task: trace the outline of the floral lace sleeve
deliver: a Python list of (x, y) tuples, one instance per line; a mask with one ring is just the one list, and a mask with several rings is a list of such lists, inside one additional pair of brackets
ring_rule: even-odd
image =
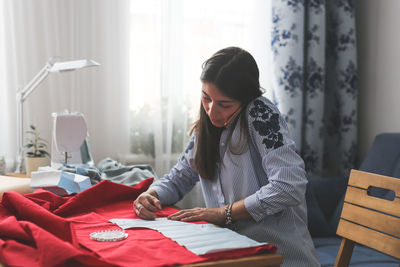
[(261, 220), (264, 216), (277, 213), (288, 207), (296, 205), (302, 202), (304, 198), (307, 180), (304, 169), (304, 163), (300, 156), (295, 152), (295, 145), (289, 134), (286, 124), (278, 110), (270, 101), (263, 97), (259, 97), (250, 104), (248, 109), (249, 113), (248, 120), (250, 137), (261, 160), (255, 167), (262, 169), (263, 177), (257, 177), (259, 184), (263, 186), (254, 194), (245, 199), (245, 207), (256, 221)]

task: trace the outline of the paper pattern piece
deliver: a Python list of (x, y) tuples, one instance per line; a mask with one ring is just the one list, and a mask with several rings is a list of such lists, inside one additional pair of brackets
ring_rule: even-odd
[(49, 169), (41, 170), (31, 173), (31, 181), (30, 186), (33, 188), (43, 188), (56, 194), (60, 196), (64, 196), (68, 195), (72, 193), (78, 193), (82, 192), (92, 186), (89, 177), (81, 175), (75, 173), (71, 173), (59, 170)]
[(159, 231), (160, 233), (176, 242), (180, 245), (185, 247), (192, 252), (198, 255), (235, 249), (253, 247), (267, 244), (269, 243), (260, 243), (226, 228), (221, 228), (211, 224), (196, 224), (170, 220), (166, 218), (157, 218), (154, 220), (130, 219), (111, 219), (110, 221), (125, 229), (137, 227), (138, 228), (148, 228)]

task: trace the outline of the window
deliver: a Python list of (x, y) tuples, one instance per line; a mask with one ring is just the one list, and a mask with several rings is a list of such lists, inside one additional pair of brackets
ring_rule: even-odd
[(199, 79), (202, 63), (215, 52), (225, 47), (232, 46), (239, 46), (249, 51), (255, 58), (259, 66), (262, 86), (268, 90), (270, 70), (269, 71), (270, 5), (269, 1), (257, 0), (244, 1), (238, 0), (204, 0), (200, 1), (186, 0), (133, 0), (131, 4), (131, 37), (130, 64), (131, 68), (130, 95), (131, 125), (131, 150), (132, 154), (147, 155), (155, 159), (156, 170), (161, 167), (165, 171), (171, 167), (170, 160), (174, 161), (184, 149), (189, 138), (188, 131), (197, 117), (200, 103), (201, 84)]

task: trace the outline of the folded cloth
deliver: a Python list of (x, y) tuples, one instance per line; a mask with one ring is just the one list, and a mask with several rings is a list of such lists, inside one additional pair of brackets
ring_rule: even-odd
[(99, 162), (97, 167), (90, 166), (86, 164), (72, 165), (65, 165), (60, 168), (61, 170), (86, 176), (90, 177), (91, 184), (94, 185), (98, 183), (103, 180), (107, 180), (126, 185), (133, 186), (137, 185), (142, 181), (148, 178), (152, 177), (157, 179), (155, 172), (151, 166), (147, 164), (135, 165), (130, 165), (126, 166), (117, 161), (107, 157)]
[(130, 165), (126, 166), (110, 158), (106, 158), (99, 162), (97, 167), (101, 173), (101, 180), (108, 180), (122, 184), (127, 185), (133, 186), (146, 179), (150, 177), (157, 177), (151, 165), (144, 164), (140, 165)]
[(88, 176), (81, 175), (77, 173), (71, 173), (59, 170), (42, 170), (38, 171), (31, 172), (31, 181), (30, 186), (33, 188), (43, 188), (56, 194), (60, 196), (66, 196), (75, 193), (79, 193), (87, 189), (92, 186), (92, 185)]
[[(132, 202), (139, 194), (147, 189), (154, 179), (150, 178), (143, 181), (134, 187), (122, 185), (109, 181), (103, 181), (79, 194), (72, 196), (60, 197), (48, 191), (38, 189), (33, 193), (24, 195), (14, 192), (5, 193), (0, 203), (0, 262), (5, 265), (18, 266), (74, 266), (78, 265), (95, 266), (166, 266), (195, 263), (212, 259), (235, 258), (253, 254), (263, 251), (275, 251), (276, 247), (272, 245), (266, 245), (254, 248), (249, 248), (201, 256), (197, 256), (175, 242), (154, 230), (137, 228), (126, 230), (129, 238), (116, 242), (99, 242), (89, 239), (90, 232), (119, 229), (116, 225), (108, 221), (112, 218), (139, 218), (133, 213)], [(156, 213), (158, 217), (164, 217), (177, 211), (169, 207), (165, 207)]]

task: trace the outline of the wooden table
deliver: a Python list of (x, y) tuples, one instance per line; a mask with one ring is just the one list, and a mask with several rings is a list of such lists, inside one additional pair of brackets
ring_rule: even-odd
[(259, 254), (251, 256), (244, 257), (236, 259), (229, 259), (214, 261), (203, 262), (194, 264), (185, 265), (185, 267), (209, 267), (213, 266), (224, 267), (241, 267), (245, 266), (252, 267), (262, 267), (260, 266), (276, 267), (280, 266), (283, 260), (282, 256), (280, 254), (272, 253), (262, 253), (264, 254)]
[(6, 176), (14, 177), (23, 178), (28, 178), (27, 174), (25, 173), (7, 173)]

